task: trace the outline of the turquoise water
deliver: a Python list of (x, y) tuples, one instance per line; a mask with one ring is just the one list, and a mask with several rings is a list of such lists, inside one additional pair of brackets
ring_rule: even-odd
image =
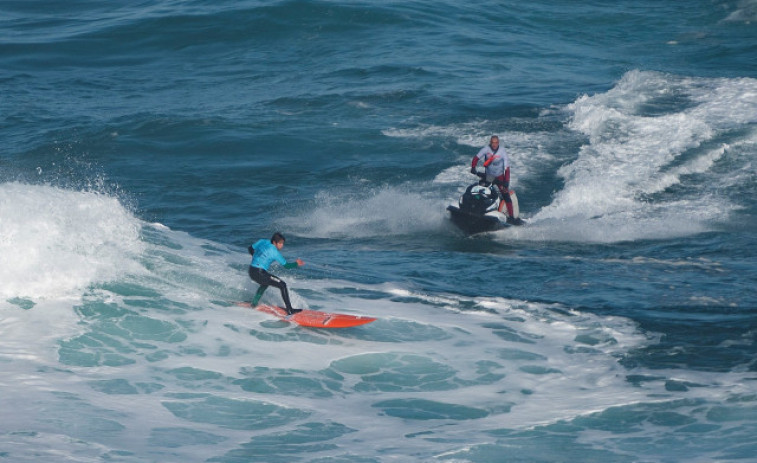
[[(757, 4), (753, 2), (477, 2), (193, 1), (83, 2), (5, 2), (0, 5), (0, 373), (0, 461), (233, 462), (668, 462), (757, 461), (757, 291), (755, 215), (757, 132)], [(469, 160), (494, 132), (499, 135), (512, 160), (512, 179), (527, 226), (468, 238), (451, 225), (445, 211), (472, 180)], [(300, 270), (273, 269), (288, 282), (295, 306), (373, 316), (379, 320), (358, 328), (328, 331), (300, 328), (232, 304), (250, 298), (257, 287), (247, 279), (247, 245), (278, 230), (288, 237), (284, 255), (307, 262)], [(276, 290), (267, 291), (265, 302), (280, 303)]]

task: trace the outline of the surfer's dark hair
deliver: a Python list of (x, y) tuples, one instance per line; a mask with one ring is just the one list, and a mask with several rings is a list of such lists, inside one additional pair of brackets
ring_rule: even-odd
[(284, 236), (279, 232), (275, 232), (272, 237), (271, 239), (271, 243), (281, 242), (285, 242), (286, 241)]

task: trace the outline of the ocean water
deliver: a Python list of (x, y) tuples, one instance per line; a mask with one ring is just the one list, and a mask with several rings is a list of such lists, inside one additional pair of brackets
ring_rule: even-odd
[[(580, 2), (342, 1), (172, 0), (58, 1), (0, 1), (0, 462), (345, 462), (370, 463), (407, 462), (757, 462), (757, 1), (741, 0)], [(271, 269), (288, 282), (295, 306), (378, 317), (373, 324), (338, 331), (296, 327), (232, 303), (250, 299), (256, 288), (246, 275), (247, 245), (278, 230), (288, 236), (284, 256), (306, 261), (300, 270)], [(526, 226), (468, 238), (453, 227), (445, 211), (471, 181), (469, 159), (496, 133), (512, 158), (512, 181)], [(263, 300), (281, 303), (275, 288)]]

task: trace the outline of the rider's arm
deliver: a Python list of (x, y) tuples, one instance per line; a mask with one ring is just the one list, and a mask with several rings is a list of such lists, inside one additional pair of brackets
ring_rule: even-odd
[(295, 260), (296, 261), (286, 263), (284, 266), (284, 267), (289, 269), (291, 268), (295, 268), (304, 265), (304, 262), (300, 259), (299, 258)]

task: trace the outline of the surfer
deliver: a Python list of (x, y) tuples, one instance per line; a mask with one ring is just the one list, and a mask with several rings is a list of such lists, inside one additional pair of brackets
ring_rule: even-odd
[(513, 219), (514, 214), (512, 200), (509, 193), (510, 171), (510, 167), (509, 158), (506, 153), (504, 147), (500, 146), (498, 135), (491, 136), (489, 144), (480, 149), (478, 153), (473, 157), (471, 165), (471, 173), (478, 175), (476, 168), (479, 161), (483, 159), (483, 163), (485, 170), (486, 180), (492, 182), (497, 186), (503, 201), (500, 202), (498, 210), (502, 212), (503, 207), (507, 206), (508, 218), (508, 222), (514, 223), (521, 219)]
[(252, 245), (248, 247), (248, 251), (252, 255), (252, 259), (249, 269), (249, 275), (251, 279), (260, 285), (255, 295), (251, 304), (255, 308), (268, 286), (273, 286), (279, 288), (286, 310), (289, 315), (301, 311), (301, 309), (293, 309), (291, 305), (286, 283), (284, 281), (268, 272), (269, 267), (274, 261), (277, 262), (286, 268), (296, 268), (305, 264), (299, 257), (293, 262), (287, 262), (280, 251), (283, 247), (286, 240), (281, 233), (275, 232), (270, 240), (260, 239)]

